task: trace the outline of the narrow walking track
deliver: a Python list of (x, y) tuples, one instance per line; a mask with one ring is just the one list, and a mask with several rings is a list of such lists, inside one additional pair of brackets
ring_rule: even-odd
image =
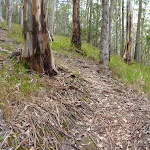
[(61, 60), (61, 64), (73, 70), (78, 70), (78, 73), (89, 82), (88, 86), (91, 97), (93, 104), (90, 104), (91, 108), (94, 112), (94, 116), (93, 116), (91, 125), (89, 130), (91, 131), (93, 136), (96, 140), (99, 148), (102, 149), (129, 149), (133, 150), (135, 149), (144, 150), (150, 149), (150, 100), (144, 96), (144, 94), (138, 92), (132, 87), (126, 87), (118, 81), (109, 77), (103, 76), (97, 73), (97, 66), (91, 61), (83, 59), (69, 58), (68, 59), (58, 56), (59, 60)]

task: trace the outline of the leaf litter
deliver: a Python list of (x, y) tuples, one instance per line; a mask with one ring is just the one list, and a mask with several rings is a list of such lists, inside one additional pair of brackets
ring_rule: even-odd
[[(80, 59), (75, 57), (69, 58), (65, 57), (57, 52), (54, 52), (55, 58), (59, 61), (61, 65), (57, 65), (58, 75), (54, 77), (50, 77), (46, 75), (40, 75), (40, 84), (42, 85), (29, 95), (25, 96), (17, 89), (11, 96), (11, 100), (8, 104), (9, 114), (7, 120), (4, 112), (5, 110), (2, 104), (0, 108), (0, 149), (4, 150), (11, 149), (26, 149), (35, 150), (37, 149), (58, 150), (112, 150), (116, 149), (141, 150), (146, 150), (150, 149), (150, 102), (144, 93), (140, 93), (133, 87), (129, 87), (125, 86), (120, 82), (113, 78), (97, 74), (97, 65), (92, 61), (84, 59)], [(34, 82), (34, 72), (29, 71), (29, 77), (31, 78), (31, 82)]]

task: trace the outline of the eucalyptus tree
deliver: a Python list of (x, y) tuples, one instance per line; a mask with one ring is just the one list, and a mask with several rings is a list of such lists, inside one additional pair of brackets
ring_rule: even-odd
[(137, 26), (136, 39), (135, 49), (134, 60), (136, 60), (137, 62), (141, 59), (139, 57), (140, 47), (140, 32), (141, 20), (142, 6), (142, 0), (139, 0), (139, 6), (138, 19)]
[(71, 43), (77, 47), (79, 49), (81, 49), (81, 32), (80, 29), (81, 31), (80, 27), (79, 12), (79, 0), (73, 0), (73, 31)]
[(132, 0), (127, 0), (127, 16), (126, 31), (126, 40), (125, 49), (123, 57), (123, 60), (127, 62), (131, 62), (131, 55), (132, 41), (133, 24), (133, 11), (132, 4)]
[(0, 1), (0, 22), (3, 22), (2, 13), (2, 7), (1, 0)]
[[(93, 0), (90, 0), (90, 17), (87, 23), (88, 23), (88, 27), (87, 38), (87, 43), (90, 43), (91, 41), (91, 31), (92, 17), (92, 12)], [(89, 8), (88, 7), (88, 9), (89, 9)], [(88, 15), (88, 14), (87, 13), (87, 15)]]
[(30, 1), (28, 0), (24, 0), (23, 7), (24, 14), (23, 27), (23, 34), (24, 44), (24, 48), (22, 52), (22, 57), (25, 62), (29, 67), (35, 71), (42, 73), (46, 72), (44, 73), (51, 75), (55, 75), (56, 73), (56, 71), (54, 61), (52, 54), (52, 52), (50, 48), (49, 43), (46, 32), (46, 20), (44, 4), (44, 0), (34, 0)]
[(52, 39), (53, 39), (52, 35), (53, 36), (54, 22), (55, 13), (56, 5), (56, 0), (53, 0), (51, 12), (51, 16), (50, 29), (50, 36), (51, 34)]
[(102, 0), (102, 20), (101, 31), (101, 35), (100, 48), (99, 59), (98, 72), (101, 72), (108, 73), (109, 69), (109, 0)]
[(124, 37), (124, 0), (122, 0), (122, 39), (121, 50), (121, 54), (120, 52), (121, 58), (123, 56), (124, 52), (124, 40), (125, 42)]
[(111, 30), (112, 22), (113, 12), (114, 0), (109, 1), (112, 3), (110, 3), (109, 12), (109, 62), (110, 60), (111, 46)]
[(7, 24), (7, 28), (11, 28), (12, 16), (13, 4), (13, 0), (7, 0), (7, 10), (6, 14)]

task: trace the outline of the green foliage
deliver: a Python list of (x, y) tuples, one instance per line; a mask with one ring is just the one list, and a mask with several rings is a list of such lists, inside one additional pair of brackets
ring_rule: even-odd
[[(17, 24), (13, 23), (11, 25), (11, 29), (7, 29), (8, 30), (8, 36), (16, 41), (21, 42), (23, 42), (23, 38), (22, 33), (23, 28), (22, 25)], [(0, 22), (0, 27), (1, 27), (6, 29), (7, 28), (7, 24), (6, 20), (3, 20), (3, 22)]]
[[(7, 60), (3, 65), (3, 67), (0, 66), (0, 107), (2, 107), (3, 108), (6, 119), (10, 118), (9, 117), (10, 112), (9, 109), (9, 103), (15, 99), (20, 99), (31, 95), (40, 85), (39, 78), (35, 75), (31, 75), (27, 74), (26, 69), (25, 67), (16, 61), (14, 60), (15, 61)], [(0, 55), (2, 55), (1, 53)]]
[(111, 56), (110, 66), (112, 71), (116, 77), (117, 76), (119, 78), (123, 79), (126, 83), (135, 84), (138, 88), (147, 92), (150, 92), (150, 68), (149, 66), (145, 66), (137, 63), (135, 62), (132, 64), (128, 64), (123, 62), (119, 56)]
[[(78, 52), (77, 54), (75, 50), (77, 49), (73, 46), (71, 46), (71, 39), (67, 37), (61, 36), (57, 36), (59, 35), (55, 36), (54, 37), (54, 41), (51, 46), (52, 50), (60, 51), (61, 52), (65, 53), (69, 53), (73, 55), (73, 56), (77, 55), (75, 56), (81, 56)], [(83, 51), (83, 55), (84, 53), (86, 57), (91, 58), (94, 60), (98, 60), (99, 51), (100, 50), (95, 47), (85, 42), (83, 43), (82, 44), (81, 51)]]
[(54, 50), (58, 50), (58, 51), (62, 50), (66, 49), (64, 50), (70, 51), (68, 50), (73, 50), (73, 48), (71, 46), (71, 39), (67, 37), (61, 36), (54, 36), (54, 41), (51, 45), (52, 49)]

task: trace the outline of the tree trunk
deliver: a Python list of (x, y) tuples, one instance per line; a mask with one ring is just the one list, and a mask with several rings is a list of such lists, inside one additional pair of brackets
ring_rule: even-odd
[(55, 75), (56, 73), (55, 64), (54, 66), (54, 61), (51, 50), (50, 48), (48, 39), (46, 33), (46, 22), (44, 4), (44, 0), (34, 0), (28, 1), (30, 0), (24, 0), (23, 8), (24, 14), (23, 28), (24, 48), (22, 52), (22, 57), (25, 61), (29, 68), (41, 73), (45, 73), (51, 75)]
[(87, 26), (88, 18), (87, 20), (88, 16), (89, 11), (88, 13), (89, 4), (89, 0), (87, 0), (86, 5), (86, 10), (85, 15), (86, 17), (85, 18), (84, 25), (82, 26), (86, 27)]
[(143, 60), (144, 56), (143, 53), (144, 55), (143, 48), (143, 32), (144, 26), (144, 22), (145, 14), (143, 18), (142, 16), (141, 23), (141, 35), (140, 48), (142, 52), (141, 57), (141, 62), (140, 60), (141, 64), (143, 64)]
[[(21, 8), (20, 15), (20, 24), (23, 25), (23, 6), (21, 6), (20, 10)], [(22, 2), (22, 4), (23, 4), (23, 3)]]
[(87, 41), (88, 43), (88, 38), (89, 26), (89, 7), (90, 9), (89, 4), (89, 0), (87, 0), (87, 16), (86, 20), (87, 18), (86, 24), (87, 22)]
[(79, 0), (73, 0), (73, 33), (71, 43), (75, 45), (75, 47), (78, 47), (76, 48), (81, 49), (81, 33), (80, 28), (79, 13)]
[[(56, 4), (56, 0), (53, 0), (52, 10), (51, 15), (51, 19), (50, 32), (51, 37), (53, 36), (54, 22), (55, 12)], [(54, 38), (52, 38), (52, 39), (53, 39)]]
[(125, 42), (124, 37), (124, 0), (122, 0), (122, 40), (121, 51), (120, 55), (121, 53), (121, 57), (123, 57), (124, 51), (124, 40)]
[(48, 0), (46, 7), (46, 20), (47, 28), (49, 29), (48, 25), (49, 23), (49, 12), (50, 0)]
[(97, 1), (97, 14), (96, 18), (97, 16), (96, 21), (96, 41), (94, 42), (96, 42), (95, 46), (98, 47), (98, 21), (99, 17), (98, 13), (99, 9), (98, 4), (98, 0)]
[(115, 26), (116, 28), (115, 33), (116, 31), (115, 35), (116, 33), (115, 38), (115, 55), (118, 55), (118, 17), (119, 15), (118, 16), (119, 12), (118, 8), (119, 10), (119, 5), (118, 0), (116, 0), (116, 5), (115, 18)]
[(11, 28), (12, 14), (12, 12), (13, 0), (7, 0), (7, 28)]
[(103, 72), (108, 73), (109, 69), (109, 0), (102, 0), (102, 19), (101, 34), (100, 48), (99, 61), (99, 66), (98, 70), (99, 72)]
[(142, 6), (142, 0), (139, 0), (139, 6), (138, 19), (137, 27), (136, 40), (135, 51), (134, 60), (136, 60), (136, 62), (139, 62), (140, 58), (139, 59), (140, 47), (140, 26), (141, 20)]
[(126, 40), (125, 51), (123, 56), (123, 60), (127, 62), (131, 62), (131, 55), (132, 41), (132, 35), (133, 27), (133, 23), (132, 16), (133, 18), (132, 9), (132, 0), (127, 0), (127, 22), (126, 29), (127, 27), (126, 32)]
[(2, 13), (2, 9), (1, 0), (0, 1), (0, 22), (3, 22)]
[(111, 0), (111, 3), (109, 9), (109, 62), (110, 60), (111, 46), (111, 28), (112, 22), (113, 12), (113, 8), (114, 0)]
[(115, 47), (115, 55), (118, 55), (118, 19), (116, 19), (116, 34)]
[(90, 43), (91, 41), (91, 27), (92, 13), (92, 0), (90, 0), (90, 18), (88, 23), (89, 25), (88, 33), (86, 34), (88, 34), (87, 36), (88, 40), (87, 38), (87, 43)]

